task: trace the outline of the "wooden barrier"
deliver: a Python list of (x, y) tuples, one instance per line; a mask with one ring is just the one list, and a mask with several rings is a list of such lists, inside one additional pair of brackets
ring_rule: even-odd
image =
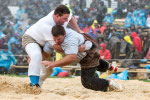
[(124, 24), (125, 19), (115, 19), (113, 23), (113, 25), (116, 25), (123, 26)]
[[(142, 67), (138, 68), (140, 67), (132, 69), (128, 68), (118, 68), (117, 74), (118, 73), (125, 71), (123, 70), (128, 70), (129, 75), (130, 79), (136, 79), (134, 78), (141, 79), (144, 77), (145, 78), (144, 76), (147, 75), (147, 78), (149, 74), (150, 76), (150, 70), (145, 69), (146, 64), (147, 65), (150, 65), (150, 60), (145, 63), (141, 63), (140, 66)], [(62, 67), (62, 69), (68, 71), (70, 75), (80, 76), (81, 71), (81, 67), (79, 66), (68, 66), (70, 65)], [(24, 72), (26, 71), (27, 73), (28, 66), (15, 66), (14, 69), (15, 67), (15, 71), (23, 71), (21, 72), (25, 71)], [(117, 64), (118, 67), (121, 66), (121, 62), (122, 63), (120, 59)], [(130, 74), (136, 74), (135, 77), (130, 77)]]

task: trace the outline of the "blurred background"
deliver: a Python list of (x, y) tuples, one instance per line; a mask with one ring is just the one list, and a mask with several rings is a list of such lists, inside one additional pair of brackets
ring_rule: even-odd
[[(27, 66), (27, 55), (22, 45), (22, 39), (21, 41), (22, 36), (27, 29), (41, 18), (45, 16), (56, 7), (61, 4), (65, 4), (70, 10), (77, 22), (80, 28), (86, 33), (92, 36), (96, 40), (99, 45), (99, 49), (101, 54), (100, 58), (109, 61), (110, 63), (114, 62), (119, 64), (119, 66), (124, 68), (131, 67), (137, 68), (138, 67), (145, 67), (150, 68), (146, 65), (150, 65), (150, 6), (150, 0), (0, 0), (0, 59), (0, 68), (4, 67), (7, 71), (9, 70), (11, 65), (22, 66)], [(62, 58), (61, 54), (54, 53), (54, 59), (58, 60)], [(141, 64), (145, 63), (145, 65)]]

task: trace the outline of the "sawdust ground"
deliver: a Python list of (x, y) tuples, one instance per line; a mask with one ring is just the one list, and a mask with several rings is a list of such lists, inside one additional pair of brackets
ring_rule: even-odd
[(114, 91), (108, 92), (95, 91), (87, 89), (86, 89), (82, 86), (80, 81), (80, 77), (72, 78), (48, 78), (43, 85), (42, 89), (31, 88), (29, 85), (29, 79), (27, 78), (14, 77), (6, 76), (0, 76), (0, 100), (149, 100), (150, 98), (150, 82), (145, 82), (136, 80), (120, 81), (123, 87), (124, 88), (122, 92), (112, 92)]

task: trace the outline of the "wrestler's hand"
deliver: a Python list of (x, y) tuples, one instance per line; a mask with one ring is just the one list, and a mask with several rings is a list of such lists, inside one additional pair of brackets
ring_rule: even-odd
[(85, 50), (85, 44), (83, 44), (79, 46), (79, 52), (84, 52)]
[(50, 68), (51, 66), (51, 68), (55, 67), (54, 64), (54, 62), (48, 61), (42, 61), (42, 65), (47, 66), (46, 68)]
[(29, 64), (31, 60), (29, 56), (27, 56), (27, 63)]
[(86, 32), (83, 32), (81, 29), (79, 33), (85, 34), (84, 33)]

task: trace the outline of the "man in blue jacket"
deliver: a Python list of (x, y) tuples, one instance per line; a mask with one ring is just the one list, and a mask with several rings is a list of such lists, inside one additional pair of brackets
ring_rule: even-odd
[[(15, 61), (15, 56), (11, 53), (11, 51), (8, 50), (8, 46), (6, 45), (3, 46), (3, 49), (0, 51), (0, 67), (4, 67), (7, 71), (7, 73), (11, 65), (12, 64), (12, 66), (15, 66), (16, 63), (16, 61)], [(12, 63), (13, 63), (13, 64)]]
[(129, 28), (130, 28), (133, 23), (134, 23), (134, 18), (133, 20), (132, 13), (130, 12), (128, 12), (126, 19), (125, 17), (124, 27)]

